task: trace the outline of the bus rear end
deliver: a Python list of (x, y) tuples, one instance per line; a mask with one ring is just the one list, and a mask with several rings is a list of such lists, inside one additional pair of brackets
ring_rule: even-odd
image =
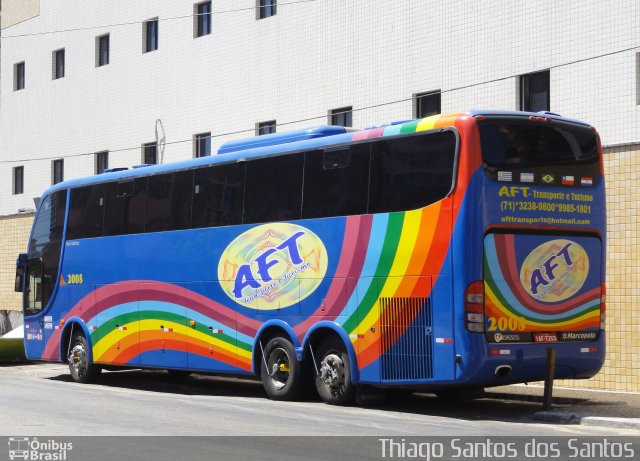
[(483, 248), (481, 277), (467, 286), (464, 296), (465, 328), (478, 344), (482, 344), (485, 366), (476, 370), (488, 383), (523, 382), (544, 378), (547, 348), (556, 349), (556, 378), (588, 378), (596, 374), (604, 361), (605, 341), (605, 204), (601, 146), (596, 131), (588, 125), (550, 114), (476, 115), (482, 155), (482, 171), (478, 172), (482, 198), (482, 241), (476, 243)]

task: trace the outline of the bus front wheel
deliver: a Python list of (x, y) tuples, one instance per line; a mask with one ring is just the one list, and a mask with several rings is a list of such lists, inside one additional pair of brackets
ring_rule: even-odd
[(71, 340), (71, 345), (69, 349), (68, 365), (73, 380), (80, 383), (89, 383), (95, 381), (98, 377), (102, 369), (91, 362), (89, 356), (89, 345), (87, 340), (83, 334), (77, 334)]
[(351, 381), (349, 356), (343, 344), (339, 339), (332, 337), (328, 337), (321, 342), (317, 349), (316, 357), (319, 361), (318, 365), (319, 369), (316, 379), (316, 386), (318, 393), (323, 400), (328, 403), (338, 405), (347, 405), (353, 402), (356, 392), (355, 386)]
[(300, 363), (296, 359), (295, 349), (292, 343), (288, 339), (278, 336), (268, 341), (264, 349), (264, 353), (261, 365), (261, 376), (263, 384), (267, 394), (271, 399), (278, 400), (292, 400), (298, 397), (301, 392), (302, 372)]

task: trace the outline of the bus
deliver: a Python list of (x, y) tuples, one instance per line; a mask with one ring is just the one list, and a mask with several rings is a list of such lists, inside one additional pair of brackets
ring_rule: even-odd
[(74, 381), (93, 382), (104, 367), (152, 368), (201, 373), (259, 376), (270, 399), (290, 400), (315, 389), (326, 403), (349, 404), (360, 389), (407, 389), (444, 394), (544, 379), (548, 347), (556, 350), (555, 378), (590, 378), (601, 369), (605, 353), (605, 202), (601, 145), (596, 130), (588, 124), (547, 112), (473, 111), (386, 124), (358, 131), (333, 125), (224, 143), (214, 156), (161, 165), (147, 165), (59, 183), (42, 193), (26, 253), (18, 256), (16, 288), (23, 291), (26, 356), (34, 360), (67, 362)]

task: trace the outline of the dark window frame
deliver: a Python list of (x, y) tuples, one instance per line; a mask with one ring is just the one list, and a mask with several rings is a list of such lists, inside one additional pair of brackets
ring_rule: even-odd
[(414, 118), (419, 119), (434, 115), (441, 114), (441, 90), (431, 91), (413, 94), (414, 107), (413, 114)]
[[(550, 111), (550, 94), (551, 90), (550, 85), (551, 82), (549, 70), (544, 70), (542, 71), (526, 74), (520, 76), (520, 110), (531, 112)], [(542, 92), (538, 91), (534, 93), (531, 86), (544, 85), (546, 94), (545, 100), (542, 106), (537, 105), (540, 101), (534, 102), (533, 99)]]
[(257, 20), (264, 19), (277, 15), (277, 0), (257, 0), (257, 4), (256, 9), (257, 7), (256, 16)]
[(276, 120), (269, 120), (271, 121), (260, 122), (256, 123), (256, 133), (255, 131), (256, 136), (260, 136), (265, 135), (276, 133), (277, 129), (277, 124)]
[(110, 33), (107, 33), (96, 37), (96, 67), (101, 67), (106, 66), (110, 64)]
[(53, 51), (52, 56), (52, 60), (53, 72), (52, 79), (55, 80), (60, 79), (65, 77), (66, 65), (66, 56), (65, 47), (57, 50)]
[[(198, 158), (205, 157), (213, 155), (212, 154), (211, 132), (202, 132), (194, 135), (194, 158)], [(203, 154), (203, 149), (205, 151)]]
[(64, 159), (56, 159), (52, 161), (52, 185), (59, 183), (64, 181)]
[(339, 108), (329, 110), (328, 121), (330, 125), (348, 127), (353, 127), (353, 106), (346, 106)]
[(105, 170), (109, 168), (109, 150), (101, 151), (95, 153), (95, 174), (102, 174)]
[(24, 193), (24, 166), (18, 166), (13, 168), (13, 176), (12, 174), (13, 180), (12, 188), (13, 194), (11, 195), (19, 195)]
[[(146, 143), (142, 145), (142, 164), (158, 164), (158, 146), (157, 142), (149, 142), (151, 143)], [(149, 161), (151, 155), (153, 158), (152, 162)], [(151, 148), (153, 148), (153, 155), (151, 152)]]
[(199, 3), (194, 4), (194, 38), (199, 38), (205, 36), (210, 35), (212, 30), (212, 1), (204, 1)]
[(26, 65), (24, 61), (14, 64), (14, 91), (24, 90), (26, 86)]
[(159, 18), (156, 17), (145, 21), (143, 24), (143, 53), (149, 53), (158, 50), (159, 46)]

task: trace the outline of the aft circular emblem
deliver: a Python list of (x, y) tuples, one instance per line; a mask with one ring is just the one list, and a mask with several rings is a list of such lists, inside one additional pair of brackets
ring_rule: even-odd
[(582, 288), (589, 272), (589, 258), (584, 248), (574, 241), (563, 239), (558, 239), (542, 243), (525, 258), (520, 271), (520, 280), (529, 296), (539, 301), (548, 303), (564, 301), (576, 293)]
[(275, 223), (257, 226), (241, 234), (228, 245), (221, 256), (218, 267), (219, 281), (224, 292), (234, 301), (248, 308), (263, 310), (271, 310), (288, 307), (312, 294), (323, 281), (328, 265), (328, 258), (325, 246), (320, 238), (310, 230), (295, 224), (285, 223)]

